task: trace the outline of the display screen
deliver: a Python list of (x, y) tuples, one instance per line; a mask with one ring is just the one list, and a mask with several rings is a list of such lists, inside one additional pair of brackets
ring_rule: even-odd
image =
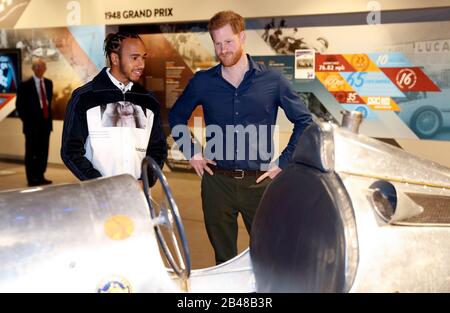
[(18, 49), (0, 49), (0, 93), (15, 93), (19, 84), (21, 80), (21, 54), (20, 56), (21, 51)]

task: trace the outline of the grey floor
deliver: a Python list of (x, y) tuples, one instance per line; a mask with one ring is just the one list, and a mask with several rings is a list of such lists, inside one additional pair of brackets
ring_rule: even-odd
[[(214, 265), (214, 253), (206, 234), (201, 207), (200, 190), (200, 178), (191, 173), (179, 172), (169, 172), (165, 171), (165, 175), (173, 192), (173, 195), (181, 213), (188, 241), (191, 257), (192, 268), (195, 269), (208, 267)], [(0, 162), (0, 192), (15, 189), (20, 189), (27, 188), (24, 165), (18, 162), (12, 162), (4, 160)], [(64, 166), (49, 164), (45, 177), (53, 181), (53, 185), (71, 183), (77, 183), (78, 181)], [(239, 217), (239, 233), (238, 246), (239, 252), (243, 251), (248, 245), (249, 238), (241, 219)]]

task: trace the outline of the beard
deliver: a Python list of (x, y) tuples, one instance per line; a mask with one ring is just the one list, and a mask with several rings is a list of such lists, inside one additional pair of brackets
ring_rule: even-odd
[(243, 52), (242, 48), (234, 52), (230, 52), (223, 54), (221, 54), (218, 56), (221, 62), (224, 67), (231, 67), (235, 65), (240, 59), (243, 53)]

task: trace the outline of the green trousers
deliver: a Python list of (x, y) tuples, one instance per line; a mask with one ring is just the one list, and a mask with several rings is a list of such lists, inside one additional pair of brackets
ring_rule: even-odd
[(252, 222), (262, 196), (271, 179), (267, 178), (263, 181), (256, 185), (256, 176), (248, 176), (241, 179), (230, 177), (217, 173), (209, 175), (206, 171), (202, 177), (201, 190), (202, 204), (206, 228), (209, 239), (214, 249), (216, 264), (222, 263), (232, 258), (237, 255), (237, 247), (238, 225), (237, 220), (239, 212), (241, 213), (245, 226), (250, 235)]

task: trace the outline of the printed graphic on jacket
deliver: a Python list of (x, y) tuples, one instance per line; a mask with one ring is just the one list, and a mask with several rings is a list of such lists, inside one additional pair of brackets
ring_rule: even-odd
[(110, 176), (128, 173), (136, 178), (140, 178), (141, 168), (141, 163), (146, 154), (148, 144), (153, 124), (154, 114), (151, 110), (147, 109), (143, 110), (141, 106), (135, 104), (128, 101), (120, 101), (103, 105), (89, 109), (86, 114), (89, 134), (85, 144), (86, 153), (85, 155), (100, 172), (104, 176)]
[(135, 105), (128, 101), (120, 101), (118, 102), (110, 103), (101, 106), (102, 126), (107, 127), (123, 127), (140, 128), (145, 129), (147, 122), (146, 115), (140, 106)]

